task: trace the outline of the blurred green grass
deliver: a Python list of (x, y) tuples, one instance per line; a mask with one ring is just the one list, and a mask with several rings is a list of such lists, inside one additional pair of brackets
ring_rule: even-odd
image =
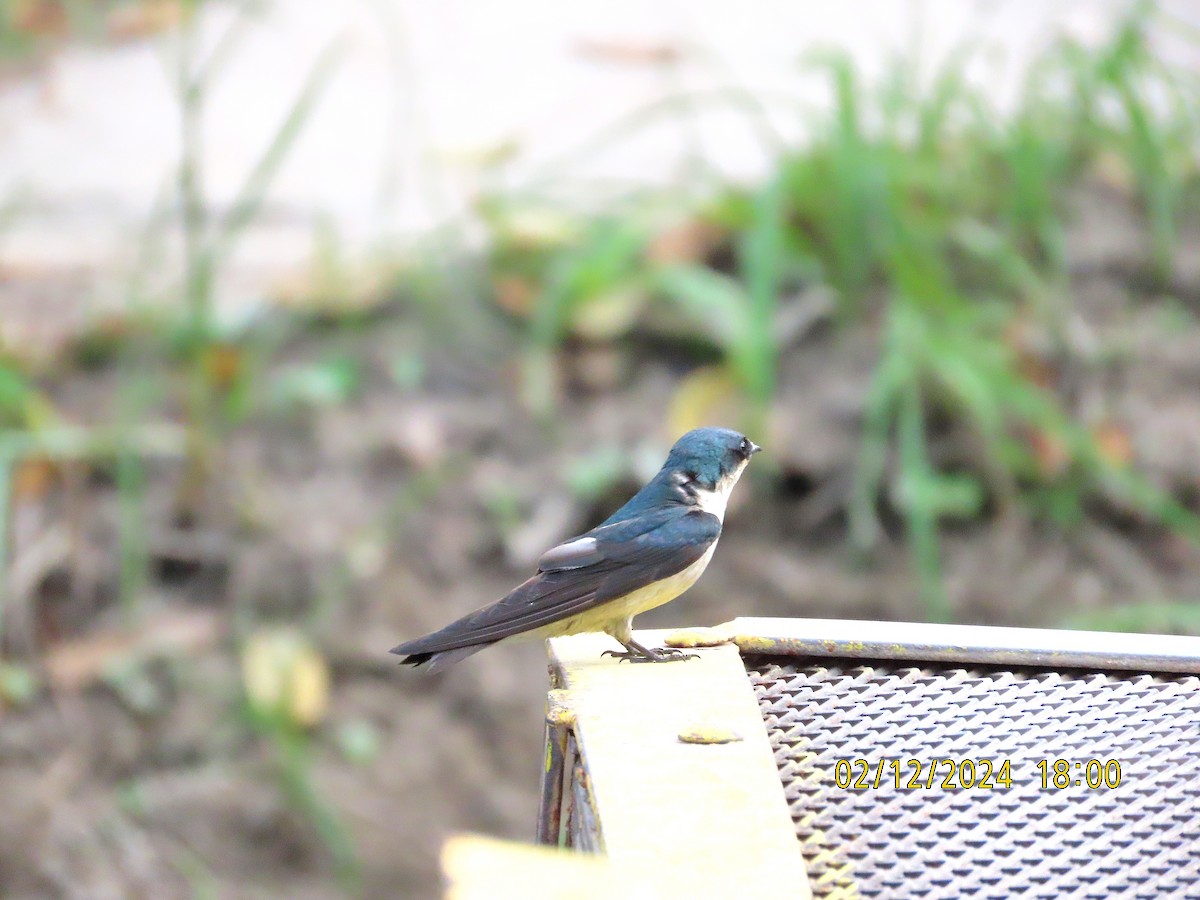
[[(877, 86), (868, 87), (848, 56), (834, 52), (810, 53), (801, 66), (829, 86), (830, 108), (810, 115), (811, 142), (781, 156), (774, 174), (759, 188), (722, 187), (696, 204), (659, 196), (628, 198), (608, 212), (594, 217), (509, 194), (484, 197), (479, 209), (490, 236), (484, 288), (517, 328), (526, 404), (542, 418), (552, 417), (560, 400), (562, 348), (569, 342), (618, 343), (670, 310), (691, 324), (690, 342), (710, 345), (742, 400), (744, 429), (760, 433), (777, 401), (782, 315), (791, 295), (814, 284), (832, 290), (838, 326), (878, 328), (879, 354), (864, 411), (855, 488), (848, 504), (849, 540), (858, 553), (869, 556), (879, 537), (878, 508), (886, 499), (901, 511), (930, 618), (951, 617), (941, 584), (938, 537), (943, 520), (977, 518), (987, 508), (1022, 501), (1031, 512), (1066, 520), (1093, 494), (1117, 490), (1143, 513), (1190, 537), (1198, 533), (1195, 515), (1148, 484), (1095, 440), (1095, 422), (1076, 421), (1046, 380), (1030, 370), (1019, 332), (1033, 324), (1063, 353), (1072, 286), (1064, 248), (1070, 195), (1101, 179), (1124, 183), (1146, 222), (1147, 279), (1166, 289), (1173, 281), (1179, 216), (1196, 189), (1197, 84), (1157, 58), (1148, 37), (1154, 6), (1136, 6), (1099, 48), (1062, 38), (1033, 62), (1012, 109), (1001, 110), (968, 74), (973, 50), (965, 47), (927, 74), (920, 59), (895, 57)], [(273, 341), (224, 333), (212, 314), (214, 278), (261, 204), (338, 59), (334, 46), (317, 62), (228, 214), (213, 220), (207, 211), (200, 134), (206, 93), (238, 47), (247, 19), (241, 15), (204, 60), (195, 59), (188, 27), (183, 30), (177, 84), (184, 152), (176, 181), (185, 234), (182, 316), (160, 315), (147, 326), (167, 337), (188, 374), (185, 398), (190, 479), (180, 503), (196, 505), (224, 436), (272, 391), (277, 402), (344, 403), (355, 375), (337, 355), (274, 380), (269, 392), (255, 386)], [(18, 360), (0, 358), (0, 418), (9, 433), (40, 434), (54, 413)], [(946, 469), (931, 457), (929, 425), (934, 419), (959, 424), (976, 437), (983, 454), (969, 466)], [(118, 485), (123, 498), (123, 545), (135, 542), (139, 480), (137, 454), (118, 453)], [(424, 287), (426, 309), (473, 306), (451, 296), (462, 284), (435, 280)], [(126, 547), (122, 594), (136, 593), (143, 551)], [(682, 220), (695, 239), (665, 253), (659, 243), (668, 224)], [(755, 118), (752, 97), (734, 105)], [(3, 464), (11, 470), (20, 455), (10, 448)]]
[[(520, 195), (486, 196), (477, 211), (489, 235), (483, 268), (456, 275), (443, 257), (407, 268), (377, 292), (382, 304), (402, 300), (427, 342), (398, 350), (389, 373), (398, 390), (420, 389), (429, 355), (472, 329), (491, 332), (493, 352), (509, 355), (521, 374), (524, 402), (543, 424), (561, 414), (563, 369), (579, 344), (629, 350), (637, 336), (666, 334), (696, 372), (717, 360), (744, 416), (738, 424), (758, 439), (781, 408), (780, 367), (790, 348), (785, 321), (803, 292), (819, 288), (833, 298), (833, 326), (877, 333), (877, 354), (861, 417), (853, 488), (846, 499), (847, 541), (864, 561), (879, 547), (884, 509), (898, 510), (927, 615), (936, 621), (955, 618), (941, 575), (946, 523), (978, 522), (1009, 508), (1069, 528), (1096, 497), (1113, 497), (1189, 541), (1200, 537), (1200, 520), (1183, 502), (1154, 486), (1101, 439), (1103, 422), (1081, 419), (1038, 365), (1025, 334), (1045, 334), (1056, 353), (1068, 355), (1073, 278), (1067, 254), (1071, 196), (1100, 183), (1126, 191), (1145, 224), (1145, 283), (1169, 293), (1176, 277), (1180, 220), (1197, 212), (1197, 84), (1156, 57), (1147, 34), (1156, 10), (1143, 4), (1098, 49), (1062, 39), (1035, 61), (1011, 109), (1000, 109), (967, 73), (972, 51), (966, 48), (926, 75), (920, 59), (896, 58), (877, 86), (869, 86), (848, 56), (826, 52), (802, 61), (808, 73), (829, 87), (830, 107), (811, 116), (808, 144), (782, 153), (769, 177), (754, 187), (720, 185), (701, 197), (639, 196), (592, 215)], [(204, 192), (204, 96), (239, 43), (240, 18), (210, 57), (196, 60), (185, 31), (177, 84), (184, 155), (174, 184), (187, 248), (177, 291), (155, 314), (77, 345), (74, 366), (117, 364), (120, 374), (119, 416), (109, 428), (84, 428), (64, 423), (36, 368), (11, 351), (0, 356), (0, 509), (8, 510), (15, 471), (27, 462), (69, 460), (112, 469), (119, 501), (120, 605), (135, 619), (149, 577), (144, 508), (147, 464), (155, 455), (184, 456), (190, 474), (178, 499), (181, 518), (203, 518), (205, 488), (220, 475), (219, 454), (227, 437), (256, 414), (290, 416), (354, 401), (366, 376), (333, 340), (311, 361), (268, 375), (269, 363), (295, 334), (370, 327), (370, 308), (326, 306), (320, 315), (285, 314), (240, 330), (223, 327), (213, 314), (215, 277), (261, 209), (271, 184), (337, 63), (336, 46), (319, 58), (227, 215), (213, 219)], [(289, 721), (257, 715), (230, 697), (245, 725), (275, 748), (281, 789), (322, 836), (346, 884), (353, 884), (357, 862), (343, 827), (311, 786), (309, 734)], [(1073, 618), (1069, 624), (1122, 630), (1199, 630), (1185, 604), (1157, 602)], [(606, 449), (568, 473), (566, 486), (591, 501), (629, 472), (623, 455)], [(516, 496), (500, 491), (483, 500), (498, 530), (515, 528), (521, 512)], [(934, 433), (969, 434), (976, 452), (948, 461), (933, 451)], [(317, 292), (337, 300), (349, 279), (331, 248)], [(411, 480), (392, 515), (412, 518), (431, 486)], [(0, 634), (4, 625), (8, 515), (0, 515)], [(753, 97), (733, 101), (760, 130)], [(250, 615), (237, 624), (245, 640), (264, 624)], [(164, 423), (170, 403), (182, 410), (183, 431)], [(160, 383), (143, 372), (147, 360), (169, 376)], [(674, 105), (647, 114), (676, 115)]]
[[(620, 218), (576, 225), (564, 210), (541, 211), (542, 221), (555, 221), (552, 238), (531, 244), (515, 238), (514, 215), (491, 218), (499, 289), (524, 284), (531, 347), (525, 371), (532, 407), (544, 416), (552, 411), (555, 354), (570, 334), (589, 334), (572, 323), (582, 310), (633, 290), (640, 293), (638, 309), (617, 319), (615, 332), (634, 331), (653, 303), (673, 303), (699, 325), (742, 395), (746, 430), (761, 430), (777, 394), (779, 307), (797, 286), (816, 281), (833, 289), (841, 327), (878, 327), (883, 337), (863, 421), (858, 476), (849, 509), (851, 543), (868, 555), (879, 536), (877, 509), (885, 493), (900, 507), (930, 618), (951, 619), (940, 575), (939, 529), (944, 518), (972, 519), (990, 505), (1023, 502), (1030, 513), (1068, 521), (1091, 496), (1114, 492), (1148, 517), (1194, 540), (1200, 524), (1193, 512), (1152, 486), (1096, 438), (1102, 423), (1077, 421), (1047, 379), (1032, 371), (1019, 333), (1032, 326), (1047, 335), (1058, 352), (1070, 353), (1062, 331), (1070, 313), (1072, 283), (1065, 252), (1070, 197), (1105, 179), (1124, 185), (1147, 225), (1145, 283), (1168, 290), (1174, 277), (1178, 221), (1197, 180), (1196, 80), (1163, 64), (1149, 44), (1153, 5), (1136, 6), (1100, 48), (1062, 38), (1032, 64), (1013, 109), (1002, 111), (967, 73), (970, 49), (952, 55), (926, 78), (919, 59), (896, 58), (878, 88), (867, 88), (849, 56), (833, 52), (814, 53), (803, 64), (829, 84), (831, 109), (812, 118), (812, 143), (783, 157), (764, 188), (726, 190), (691, 213), (724, 235), (718, 247), (695, 248), (694, 259), (661, 262), (653, 253), (653, 205)], [(976, 438), (983, 455), (967, 468), (943, 469), (931, 458), (929, 423), (935, 419), (961, 425)]]

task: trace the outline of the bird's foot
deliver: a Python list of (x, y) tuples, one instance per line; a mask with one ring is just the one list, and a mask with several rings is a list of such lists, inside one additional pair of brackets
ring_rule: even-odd
[(627, 661), (631, 663), (653, 663), (670, 662), (693, 658), (700, 658), (698, 654), (688, 653), (676, 648), (651, 648), (627, 646), (625, 651), (608, 650), (603, 652), (601, 656), (610, 656), (620, 661)]

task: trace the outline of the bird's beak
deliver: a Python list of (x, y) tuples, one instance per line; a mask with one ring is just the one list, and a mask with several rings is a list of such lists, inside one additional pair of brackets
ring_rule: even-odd
[(750, 454), (751, 456), (758, 453), (762, 451), (762, 447), (750, 441)]

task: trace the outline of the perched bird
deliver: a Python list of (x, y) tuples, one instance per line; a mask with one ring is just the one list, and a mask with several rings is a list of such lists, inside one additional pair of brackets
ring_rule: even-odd
[(631, 620), (636, 614), (671, 601), (693, 585), (709, 563), (720, 535), (728, 496), (752, 456), (762, 449), (740, 433), (725, 428), (702, 428), (688, 432), (676, 442), (659, 472), (621, 508), (592, 530), (557, 545), (541, 556), (536, 574), (500, 600), (433, 633), (394, 647), (391, 652), (404, 655), (403, 663), (439, 670), (501, 640), (517, 637), (545, 638), (587, 632), (606, 632), (626, 648), (605, 653), (632, 662), (665, 662), (686, 657), (679, 650), (646, 648), (632, 638)]

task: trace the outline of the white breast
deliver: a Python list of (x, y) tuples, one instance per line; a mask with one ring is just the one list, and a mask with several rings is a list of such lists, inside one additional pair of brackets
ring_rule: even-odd
[(722, 523), (730, 493), (740, 477), (747, 462), (743, 462), (740, 466), (718, 482), (714, 490), (696, 489), (697, 507), (703, 511), (714, 514)]
[(719, 489), (710, 491), (702, 489), (696, 489), (697, 507), (703, 511), (715, 515), (718, 519), (723, 521), (723, 517), (726, 509), (729, 493), (727, 489), (723, 491)]
[(633, 592), (615, 603), (614, 607), (620, 609), (624, 615), (631, 617), (639, 613), (664, 604), (674, 599), (691, 587), (702, 575), (713, 555), (716, 545), (715, 540), (701, 557), (682, 571), (646, 587)]
[(550, 637), (587, 632), (607, 632), (622, 640), (628, 637), (631, 619), (640, 613), (664, 604), (676, 598), (695, 583), (708, 565), (716, 546), (715, 540), (702, 556), (680, 572), (573, 617), (556, 622), (516, 637)]

